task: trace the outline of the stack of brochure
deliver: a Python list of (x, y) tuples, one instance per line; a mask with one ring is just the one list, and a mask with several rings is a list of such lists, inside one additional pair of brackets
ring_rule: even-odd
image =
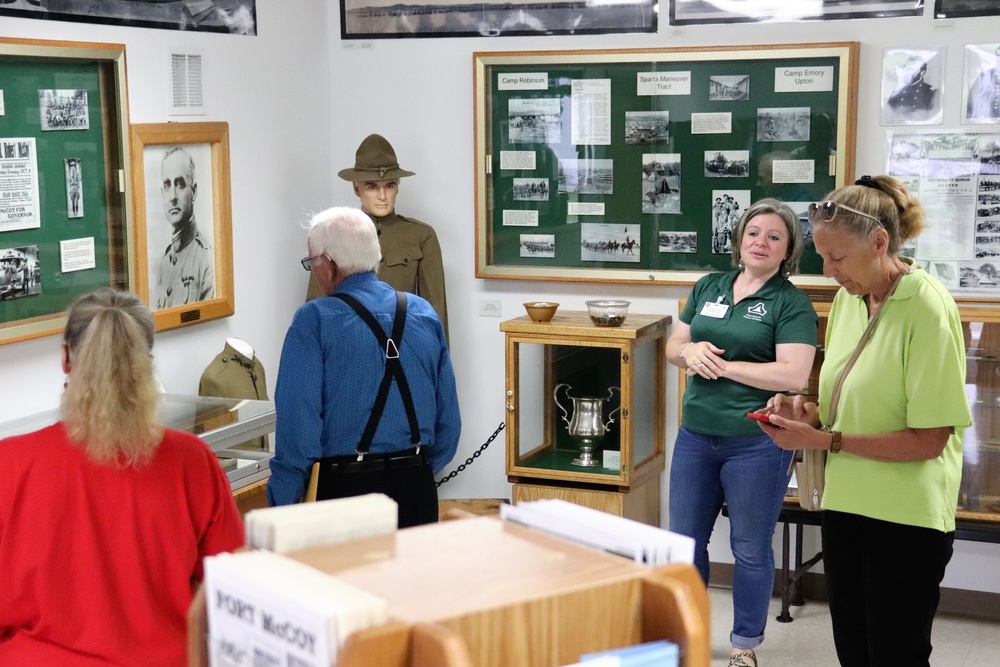
[(383, 494), (374, 494), (253, 510), (245, 515), (247, 545), (252, 548), (265, 549), (281, 553), (309, 547), (336, 543), (393, 532), (398, 528), (398, 507), (395, 501)]
[(632, 559), (639, 563), (655, 566), (671, 563), (693, 563), (694, 553), (694, 542), (692, 538), (621, 517), (560, 500), (553, 499), (519, 503), (515, 506), (501, 505), (501, 518), (556, 535), (560, 537)]
[(615, 649), (581, 656), (580, 662), (567, 667), (677, 667), (679, 660), (679, 654), (677, 645), (667, 641), (656, 641), (619, 649)]
[(247, 665), (295, 665), (299, 667), (328, 667), (336, 662), (338, 650), (350, 634), (357, 630), (385, 623), (388, 619), (388, 605), (385, 600), (290, 558), (266, 551), (232, 553), (205, 558), (205, 579), (209, 632), (209, 654), (211, 667), (233, 667)]

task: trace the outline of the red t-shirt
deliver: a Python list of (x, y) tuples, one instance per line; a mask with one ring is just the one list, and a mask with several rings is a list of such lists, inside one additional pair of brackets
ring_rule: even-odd
[(95, 464), (68, 439), (60, 422), (37, 432), (0, 441), (0, 665), (12, 667), (42, 665), (81, 667), (96, 665), (186, 665), (186, 617), (205, 556), (236, 549), (245, 543), (244, 528), (226, 477), (209, 447), (194, 435), (168, 429), (150, 465), (137, 469)]

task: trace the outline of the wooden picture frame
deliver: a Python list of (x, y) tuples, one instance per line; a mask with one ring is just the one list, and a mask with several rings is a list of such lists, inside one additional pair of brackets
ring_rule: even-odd
[[(796, 283), (829, 295), (837, 285), (822, 276), (822, 262), (812, 248), (805, 207), (855, 178), (854, 170), (859, 46), (857, 42), (762, 46), (580, 51), (473, 53), (475, 112), (476, 276), (480, 278), (689, 285), (708, 272), (731, 269), (731, 252), (726, 246), (733, 215), (764, 196), (780, 197), (798, 213), (808, 242)], [(615, 253), (603, 252), (606, 239), (615, 238)], [(716, 159), (728, 162), (733, 169), (717, 170)]]
[(131, 192), (123, 176), (130, 171), (125, 46), (121, 44), (18, 39), (0, 39), (0, 67), (5, 74), (0, 101), (2, 129), (0, 133), (0, 164), (5, 174), (0, 185), (0, 338), (0, 345), (61, 333), (65, 326), (67, 309), (77, 297), (99, 288), (134, 289)]
[(192, 123), (138, 124), (131, 127), (131, 143), (133, 159), (132, 186), (134, 194), (134, 233), (136, 252), (136, 291), (152, 310), (158, 332), (233, 315), (235, 311), (233, 277), (229, 134), (228, 124), (224, 122)]

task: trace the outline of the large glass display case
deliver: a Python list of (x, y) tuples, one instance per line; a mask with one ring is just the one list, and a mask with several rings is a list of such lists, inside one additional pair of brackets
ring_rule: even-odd
[(526, 315), (500, 324), (506, 335), (507, 476), (513, 484), (513, 501), (559, 498), (658, 525), (660, 473), (664, 470), (666, 339), (670, 316), (629, 314), (621, 327), (595, 327), (586, 312), (559, 311), (550, 322), (534, 322)]
[(963, 447), (963, 471), (959, 494), (957, 516), (958, 520), (984, 522), (983, 528), (991, 528), (1000, 533), (1000, 322), (970, 315), (963, 317), (963, 328), (966, 334), (967, 364), (966, 390), (974, 423), (965, 431)]
[[(264, 480), (270, 475), (269, 464), (274, 452), (275, 406), (273, 402), (265, 401), (163, 394), (160, 417), (167, 427), (198, 434), (218, 456), (234, 491), (239, 490)], [(0, 438), (31, 432), (52, 424), (58, 420), (58, 409), (44, 412), (0, 424)]]

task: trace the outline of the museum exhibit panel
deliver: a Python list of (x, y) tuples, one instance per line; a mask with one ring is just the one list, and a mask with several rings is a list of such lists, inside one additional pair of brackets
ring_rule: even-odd
[(502, 322), (499, 329), (505, 333), (507, 438), (506, 472), (512, 487), (512, 502), (554, 497), (654, 525), (660, 526), (660, 476), (665, 466), (665, 340), (671, 316), (628, 314), (620, 327), (596, 326), (586, 312), (558, 311), (549, 322), (534, 322), (528, 315)]

